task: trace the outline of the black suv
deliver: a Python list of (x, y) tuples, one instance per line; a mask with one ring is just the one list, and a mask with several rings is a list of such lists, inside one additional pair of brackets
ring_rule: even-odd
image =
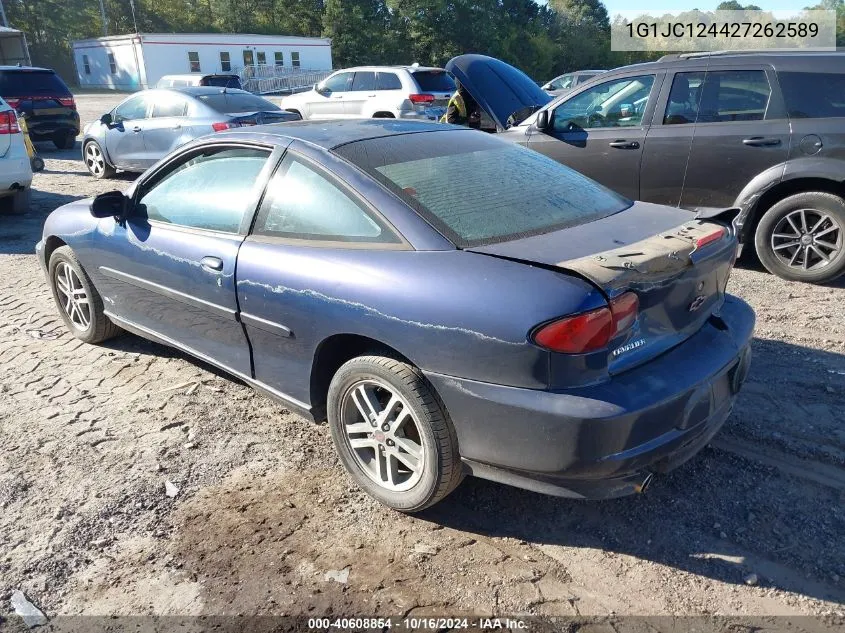
[(80, 130), (79, 117), (74, 99), (69, 89), (59, 76), (52, 70), (40, 68), (15, 66), (0, 66), (0, 96), (26, 120), (30, 136), (34, 141), (51, 140), (58, 149), (71, 149)]
[(844, 53), (756, 51), (671, 55), (654, 62), (628, 66), (604, 73), (570, 93), (541, 106), (537, 112), (504, 131), (504, 136), (568, 165), (628, 197), (706, 212), (714, 208), (738, 207), (740, 211), (735, 221), (742, 242), (754, 244), (761, 263), (771, 272), (783, 278), (811, 282), (828, 282), (845, 272), (845, 60)]

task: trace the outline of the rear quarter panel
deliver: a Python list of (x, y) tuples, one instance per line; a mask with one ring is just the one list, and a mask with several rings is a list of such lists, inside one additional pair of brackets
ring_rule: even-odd
[(548, 386), (549, 354), (528, 341), (528, 334), (535, 325), (565, 314), (587, 310), (602, 304), (604, 299), (586, 283), (552, 271), (465, 251), (366, 250), (323, 248), (247, 240), (240, 251), (237, 275), (238, 300), (242, 312), (290, 329), (290, 337), (246, 325), (255, 354), (255, 378), (305, 403), (310, 400), (310, 369), (320, 343), (337, 334), (361, 335), (390, 346), (425, 371), (514, 386), (543, 389)]

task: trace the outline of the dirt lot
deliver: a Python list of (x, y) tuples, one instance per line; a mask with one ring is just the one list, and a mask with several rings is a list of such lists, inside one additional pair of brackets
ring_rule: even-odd
[[(33, 209), (25, 217), (0, 217), (0, 438), (0, 617), (8, 615), (11, 592), (19, 588), (50, 617), (61, 614), (276, 614), (400, 615), (408, 613), (541, 614), (684, 614), (825, 615), (841, 624), (845, 609), (845, 280), (830, 288), (782, 282), (750, 264), (734, 272), (729, 289), (753, 304), (758, 316), (752, 373), (735, 411), (716, 441), (691, 463), (657, 481), (644, 496), (600, 503), (572, 503), (469, 478), (446, 502), (415, 518), (386, 511), (354, 488), (335, 459), (326, 427), (313, 425), (222, 374), (175, 351), (127, 334), (99, 348), (77, 342), (62, 327), (33, 253), (45, 216), (60, 204), (131, 183), (129, 176), (99, 183), (88, 176), (76, 150), (59, 152), (44, 144), (47, 171), (36, 176)], [(117, 102), (113, 96), (78, 97), (83, 120), (91, 120)], [(166, 480), (180, 488), (174, 499), (165, 494)], [(325, 574), (348, 569), (345, 584)]]

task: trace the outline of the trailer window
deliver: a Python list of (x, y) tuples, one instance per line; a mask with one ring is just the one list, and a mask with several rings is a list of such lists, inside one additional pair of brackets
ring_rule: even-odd
[(275, 65), (279, 67), (285, 66), (284, 65), (284, 61), (283, 52), (277, 50), (274, 54)]
[(86, 75), (90, 75), (91, 74), (90, 63), (89, 57), (87, 55), (83, 55), (83, 63), (84, 71)]
[(194, 51), (190, 51), (188, 54), (189, 65), (191, 73), (201, 72), (201, 68), (200, 63), (199, 56), (198, 52)]
[(295, 51), (291, 53), (291, 63), (292, 67), (300, 67), (300, 53)]
[(219, 55), (220, 55), (220, 59), (221, 71), (226, 72), (231, 72), (231, 64), (230, 53), (225, 51), (221, 51)]
[(117, 68), (115, 58), (113, 53), (108, 53), (108, 59), (110, 67), (110, 73), (113, 74), (117, 74)]

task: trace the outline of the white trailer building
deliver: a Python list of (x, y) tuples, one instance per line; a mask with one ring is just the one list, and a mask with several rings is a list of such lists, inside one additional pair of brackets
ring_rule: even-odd
[(30, 65), (31, 62), (25, 36), (22, 32), (11, 28), (0, 26), (0, 65)]
[(331, 39), (273, 35), (204, 33), (206, 34), (133, 34), (74, 41), (73, 55), (80, 86), (84, 87), (135, 90), (153, 87), (163, 75), (193, 73), (237, 73), (245, 67), (256, 66), (272, 66), (297, 70), (327, 71), (332, 69)]

